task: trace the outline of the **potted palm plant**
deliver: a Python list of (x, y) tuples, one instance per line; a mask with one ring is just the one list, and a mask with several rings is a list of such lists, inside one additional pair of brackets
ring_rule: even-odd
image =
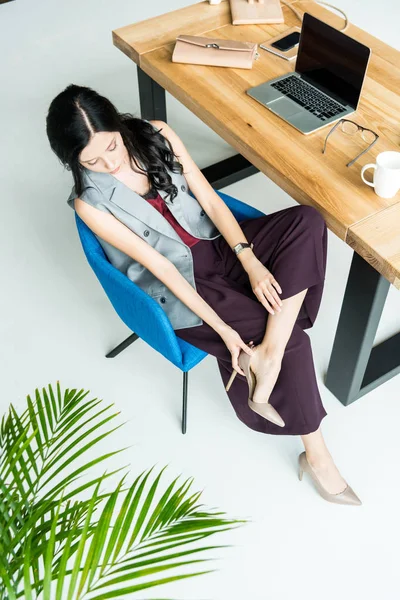
[(101, 399), (88, 399), (89, 392), (75, 389), (62, 390), (58, 382), (54, 389), (51, 385), (27, 397), (27, 408), (19, 415), (12, 404), (2, 420), (0, 431), (0, 600), (32, 599), (51, 600), (94, 600), (130, 597), (140, 591), (173, 581), (210, 572), (202, 553), (222, 546), (208, 545), (210, 536), (239, 526), (244, 520), (230, 519), (223, 513), (208, 509), (198, 503), (201, 492), (191, 493), (192, 478), (182, 481), (177, 478), (166, 487), (160, 483), (165, 467), (156, 473), (154, 467), (140, 474), (130, 483), (126, 472), (111, 491), (100, 490), (105, 481), (124, 469), (117, 469), (93, 478), (91, 471), (125, 449), (113, 450), (93, 458), (93, 451), (99, 443), (121, 426), (109, 427), (118, 414), (112, 411), (113, 405), (105, 406)]

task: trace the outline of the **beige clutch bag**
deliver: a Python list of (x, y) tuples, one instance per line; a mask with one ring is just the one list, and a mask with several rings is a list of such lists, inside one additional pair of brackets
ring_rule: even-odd
[(172, 57), (172, 62), (238, 68), (251, 69), (253, 65), (253, 61), (258, 58), (257, 47), (256, 43), (200, 37), (199, 36), (179, 35), (176, 40), (174, 51)]

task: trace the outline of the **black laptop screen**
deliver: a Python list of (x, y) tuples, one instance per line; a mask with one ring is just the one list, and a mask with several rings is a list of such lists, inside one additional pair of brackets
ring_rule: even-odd
[(305, 12), (304, 17), (296, 66), (296, 70), (305, 79), (323, 91), (328, 91), (341, 102), (356, 109), (359, 99), (362, 85), (371, 49), (306, 13)]

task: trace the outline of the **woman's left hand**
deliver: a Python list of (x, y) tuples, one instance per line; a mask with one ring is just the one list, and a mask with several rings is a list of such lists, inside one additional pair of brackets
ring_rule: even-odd
[(259, 260), (256, 257), (252, 264), (248, 266), (247, 271), (253, 292), (266, 309), (270, 314), (275, 314), (274, 309), (280, 312), (282, 304), (282, 302), (277, 292), (282, 293), (282, 291), (278, 283), (273, 276)]

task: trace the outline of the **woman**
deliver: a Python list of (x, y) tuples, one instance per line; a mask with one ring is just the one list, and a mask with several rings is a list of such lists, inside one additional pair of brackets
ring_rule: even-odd
[(325, 413), (317, 387), (309, 338), (304, 329), (312, 327), (320, 305), (325, 275), (327, 247), (327, 229), (324, 220), (314, 208), (302, 205), (238, 223), (226, 205), (205, 179), (175, 132), (164, 122), (143, 120), (119, 113), (109, 101), (89, 88), (71, 84), (52, 101), (47, 118), (47, 133), (51, 147), (65, 167), (73, 172), (74, 186), (68, 202), (96, 235), (111, 262), (158, 302), (169, 318), (177, 336), (217, 357), (221, 375), (237, 417), (255, 431), (272, 434), (300, 435), (306, 449), (299, 457), (299, 476), (308, 471), (320, 495), (330, 501), (343, 504), (362, 504), (339, 473), (325, 445), (320, 428)]

